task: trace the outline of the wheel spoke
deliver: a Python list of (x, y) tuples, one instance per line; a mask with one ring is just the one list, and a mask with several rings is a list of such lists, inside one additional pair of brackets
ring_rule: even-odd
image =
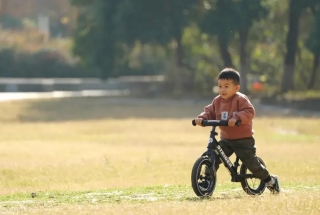
[(208, 158), (204, 157), (200, 157), (196, 162), (193, 167), (191, 177), (192, 183), (192, 187), (194, 191), (197, 196), (211, 196), (215, 188), (216, 178), (216, 176), (215, 176), (210, 168), (211, 164), (211, 162)]

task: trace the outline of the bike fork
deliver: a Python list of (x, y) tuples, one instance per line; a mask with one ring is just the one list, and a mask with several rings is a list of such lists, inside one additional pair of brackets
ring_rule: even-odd
[(211, 169), (213, 170), (214, 174), (216, 174), (215, 163), (215, 156), (216, 156), (213, 152), (210, 157), (211, 157)]

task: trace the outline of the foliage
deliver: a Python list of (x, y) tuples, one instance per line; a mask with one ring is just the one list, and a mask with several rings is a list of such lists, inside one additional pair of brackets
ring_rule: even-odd
[[(146, 0), (132, 1), (125, 0), (123, 1), (101, 1), (95, 0), (79, 15), (79, 24), (74, 36), (76, 44), (74, 48), (74, 53), (82, 58), (84, 63), (88, 66), (93, 67), (103, 72), (100, 74), (105, 78), (119, 75), (118, 67), (125, 68), (129, 61), (123, 60), (123, 55), (130, 53), (122, 48), (126, 46), (131, 50), (138, 40), (143, 44), (158, 44), (164, 46), (174, 39), (177, 40), (178, 46), (181, 41), (183, 29), (188, 23), (188, 10), (191, 9), (195, 0), (183, 1), (164, 1), (160, 0), (151, 2)], [(178, 60), (181, 64), (184, 58), (180, 55)], [(84, 4), (80, 0), (73, 3)], [(121, 61), (125, 65), (119, 65)]]
[(0, 51), (0, 77), (26, 77), (31, 78), (40, 77), (44, 78), (67, 77), (90, 77), (94, 76), (94, 73), (89, 73), (76, 65), (70, 64), (67, 60), (62, 54), (57, 51), (53, 50), (41, 50), (37, 52), (33, 53), (23, 52), (8, 48)]
[(0, 18), (1, 28), (7, 29), (5, 28), (16, 29), (20, 29), (24, 26), (23, 25), (21, 20), (16, 18), (9, 15), (0, 15)]
[(207, 1), (204, 6), (207, 11), (204, 16), (202, 22), (202, 30), (212, 35), (217, 35), (220, 49), (221, 57), (223, 59), (225, 67), (234, 67), (234, 62), (228, 50), (231, 40), (234, 39), (237, 33), (239, 46), (238, 57), (239, 55), (240, 62), (238, 66), (242, 79), (241, 86), (242, 92), (247, 93), (247, 71), (250, 66), (247, 62), (247, 45), (249, 32), (254, 22), (259, 20), (267, 15), (268, 10), (265, 6), (265, 1), (257, 0), (227, 1), (219, 0), (217, 1)]
[(52, 39), (46, 42), (46, 38), (44, 34), (32, 28), (22, 29), (23, 30), (15, 29), (3, 29), (0, 33), (0, 77), (83, 77), (94, 76), (99, 76), (92, 71), (89, 72), (78, 65), (78, 59), (71, 55), (70, 50), (72, 42), (68, 39)]
[(320, 35), (320, 1), (316, 8), (314, 8), (314, 12), (315, 18), (314, 23), (314, 27), (310, 34), (310, 35), (306, 42), (306, 46), (312, 53), (316, 54), (320, 54), (320, 39), (319, 41)]
[(118, 36), (122, 38), (126, 43), (133, 44), (136, 40), (140, 40), (143, 43), (153, 43), (153, 42), (164, 45), (168, 44), (172, 39), (180, 35), (184, 28), (189, 24), (190, 18), (190, 12), (196, 3), (196, 0), (178, 0), (174, 1), (166, 0), (157, 0), (153, 1), (143, 0), (132, 1), (128, 0), (123, 0), (119, 6), (119, 12), (116, 17), (116, 23), (118, 30)]
[[(35, 20), (35, 14), (47, 11), (54, 25), (52, 29), (57, 36), (62, 31), (69, 32), (71, 24), (76, 27), (73, 31), (73, 59), (79, 59), (82, 67), (103, 78), (115, 77), (125, 75), (165, 74), (172, 87), (184, 91), (210, 92), (216, 75), (224, 66), (233, 66), (240, 71), (243, 80), (247, 77), (249, 82), (245, 85), (249, 87), (254, 80), (265, 80), (267, 86), (277, 91), (291, 88), (295, 90), (320, 89), (319, 78), (318, 42), (319, 32), (319, 0), (287, 0), (283, 3), (279, 1), (255, 0), (182, 0), (173, 1), (165, 0), (157, 0), (153, 1), (141, 0), (132, 1), (128, 0), (70, 0), (73, 6), (62, 0), (23, 0), (2, 1), (4, 5), (0, 10), (2, 27), (27, 30), (25, 20)], [(15, 31), (9, 36), (4, 29), (3, 33), (8, 36), (7, 42), (1, 42), (1, 48), (25, 47), (26, 39), (18, 37)], [(46, 40), (40, 33), (35, 37), (33, 30), (26, 38), (32, 37), (38, 44), (30, 43), (27, 49), (34, 52), (44, 47), (37, 47)], [(68, 26), (58, 25), (62, 19), (70, 24), (69, 29), (62, 30)], [(31, 7), (31, 2), (36, 3), (37, 7)], [(72, 21), (76, 16), (77, 26)], [(14, 9), (17, 2), (22, 3)]]
[[(150, 71), (150, 74), (160, 74), (163, 69), (167, 68), (178, 76), (188, 77), (189, 81), (185, 82), (185, 89), (196, 83), (196, 89), (210, 90), (210, 84), (201, 84), (202, 80), (207, 80), (224, 66), (234, 66), (243, 72), (245, 71), (249, 74), (272, 75), (273, 79), (269, 78), (269, 83), (279, 83), (281, 74), (279, 70), (283, 65), (281, 58), (285, 51), (284, 41), (285, 39), (283, 26), (287, 18), (285, 14), (287, 10), (287, 5), (280, 5), (275, 2), (256, 0), (230, 1), (198, 1), (180, 2), (156, 1), (151, 3), (143, 0), (135, 1), (119, 1), (118, 5), (111, 16), (109, 12), (110, 23), (114, 27), (103, 26), (104, 30), (109, 28), (110, 32), (108, 36), (114, 38), (113, 42), (114, 46), (109, 46), (104, 50), (93, 43), (89, 45), (92, 38), (99, 34), (90, 26), (102, 19), (102, 15), (91, 16), (97, 13), (91, 11), (101, 11), (97, 7), (99, 0), (94, 0), (86, 8), (92, 8), (84, 12), (85, 18), (91, 17), (91, 21), (84, 25), (93, 35), (86, 34), (77, 44), (81, 45), (80, 49), (93, 51), (83, 51), (75, 54), (82, 56), (83, 62), (89, 61), (100, 70), (106, 71), (107, 66), (97, 62), (96, 52), (101, 53), (110, 51), (109, 58), (113, 52), (114, 64), (109, 67), (109, 73), (106, 77), (116, 74), (123, 74), (124, 69), (138, 75), (132, 70), (129, 57), (137, 44), (161, 45), (167, 52), (167, 64), (163, 60), (162, 65), (169, 65), (176, 61), (176, 66), (160, 66), (157, 72)], [(197, 43), (190, 44), (183, 38), (191, 38), (187, 34), (187, 29), (195, 31), (200, 28), (200, 32), (193, 36), (200, 38), (207, 37), (206, 41), (197, 39)], [(212, 50), (218, 45), (220, 54), (220, 60), (213, 56), (213, 51), (208, 55), (205, 49), (209, 43)], [(179, 74), (178, 70), (187, 70), (192, 71), (184, 74)], [(147, 68), (145, 64), (140, 60), (141, 68)], [(208, 76), (204, 69), (208, 71), (216, 70)], [(302, 9), (307, 7), (309, 3), (300, 5)], [(212, 36), (217, 35), (217, 40)], [(192, 50), (200, 50), (204, 50), (195, 52)], [(79, 34), (75, 35), (76, 40)], [(303, 14), (301, 19), (305, 19)], [(244, 73), (244, 78), (248, 75)]]
[(231, 40), (234, 36), (234, 34), (242, 29), (246, 29), (251, 27), (255, 21), (265, 17), (267, 13), (267, 9), (265, 6), (265, 0), (242, 0), (238, 1), (226, 0), (219, 0), (215, 1), (211, 0), (212, 1), (205, 1), (204, 4), (205, 12), (202, 18), (200, 25), (203, 31), (213, 35), (219, 35), (227, 40)]
[[(92, 68), (96, 71), (99, 71), (102, 78), (107, 78), (115, 76), (117, 72), (115, 68), (118, 52), (117, 51), (117, 42), (115, 32), (115, 24), (113, 19), (116, 12), (119, 1), (115, 0), (111, 0), (107, 1), (92, 1), (85, 9), (81, 10), (78, 19), (78, 24), (74, 35), (75, 45), (73, 49), (74, 54), (80, 57), (84, 65), (88, 68)], [(75, 0), (74, 4), (84, 4), (81, 1), (77, 2)]]

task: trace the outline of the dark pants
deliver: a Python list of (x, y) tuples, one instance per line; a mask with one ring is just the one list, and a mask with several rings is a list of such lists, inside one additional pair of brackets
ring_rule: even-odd
[[(260, 163), (257, 158), (256, 154), (255, 139), (253, 137), (247, 138), (235, 140), (230, 140), (220, 139), (219, 143), (221, 147), (227, 156), (230, 157), (234, 152), (239, 158), (254, 175), (258, 178), (262, 180), (266, 179), (269, 175), (269, 173), (267, 169), (262, 165), (260, 165)], [(215, 167), (217, 171), (221, 163), (221, 160), (216, 156), (216, 157)]]

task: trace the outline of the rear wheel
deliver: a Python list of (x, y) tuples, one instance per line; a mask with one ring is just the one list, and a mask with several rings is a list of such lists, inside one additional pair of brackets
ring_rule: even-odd
[[(249, 195), (261, 195), (264, 191), (266, 187), (265, 182), (259, 179), (259, 178), (254, 177), (252, 178), (246, 178), (241, 181), (241, 185), (244, 191)], [(240, 174), (252, 174), (250, 170), (246, 167), (246, 165), (242, 163), (240, 170)], [(262, 159), (258, 157), (259, 162), (265, 167), (267, 167), (266, 166)]]
[(215, 172), (212, 167), (211, 169), (212, 163), (209, 157), (205, 156), (204, 156), (197, 159), (192, 169), (191, 177), (192, 187), (196, 195), (201, 197), (210, 196), (211, 196), (215, 188), (216, 184), (216, 172)]

